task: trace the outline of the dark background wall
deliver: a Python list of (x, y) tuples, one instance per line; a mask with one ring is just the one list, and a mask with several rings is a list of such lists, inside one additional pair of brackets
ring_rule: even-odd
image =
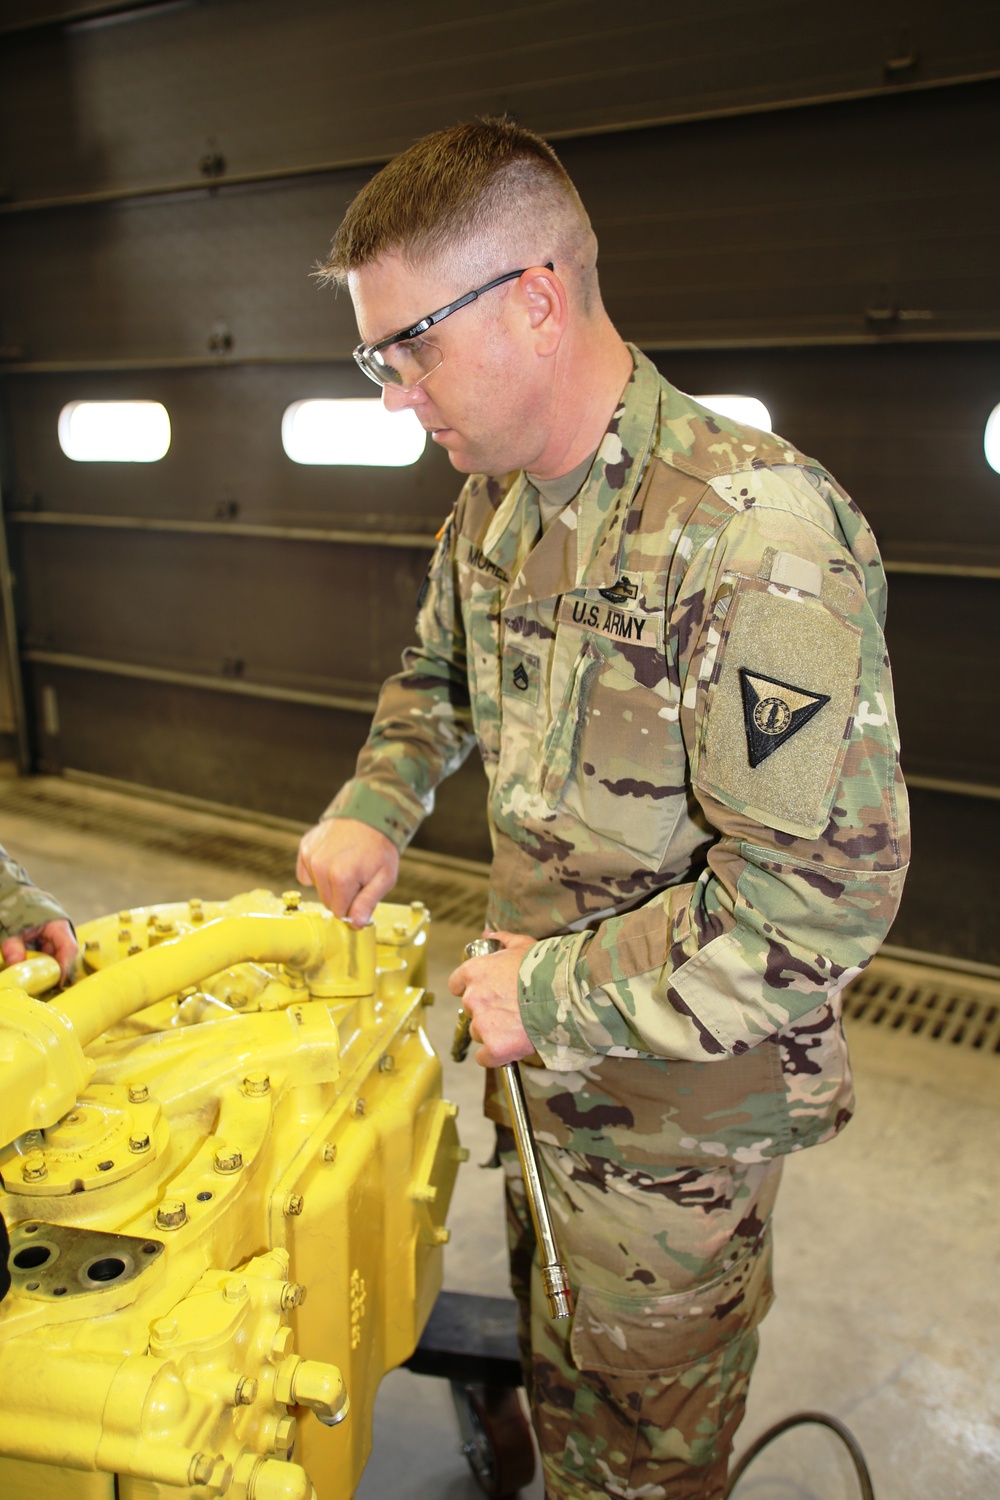
[[(767, 403), (776, 429), (821, 458), (856, 496), (878, 535), (890, 576), (889, 641), (914, 812), (915, 864), (892, 939), (897, 945), (1000, 963), (1000, 924), (993, 918), (1000, 842), (1000, 698), (994, 661), (1000, 576), (1000, 480), (983, 458), (983, 424), (1000, 398), (1000, 207), (995, 160), (1000, 127), (1000, 7), (992, 3), (884, 0), (634, 0), (621, 22), (598, 0), (478, 5), (440, 0), (431, 18), (400, 0), (203, 0), (97, 5), (0, 0), (0, 474), (12, 571), (6, 601), (21, 754), (33, 767), (75, 770), (289, 818), (312, 820), (350, 769), (380, 682), (407, 642), (433, 536), (458, 487), (444, 455), (429, 450), (412, 469), (300, 468), (282, 453), (281, 412), (298, 397), (373, 394), (349, 359), (356, 335), (348, 299), (320, 291), (309, 277), (347, 203), (373, 169), (421, 133), (475, 113), (508, 110), (555, 141), (596, 222), (606, 300), (615, 322), (684, 390), (754, 393)], [(59, 450), (55, 420), (67, 400), (134, 397), (164, 401), (174, 430), (169, 454), (157, 465), (72, 464)], [(481, 772), (471, 763), (445, 789), (420, 841), (443, 852), (481, 858), (486, 851)]]

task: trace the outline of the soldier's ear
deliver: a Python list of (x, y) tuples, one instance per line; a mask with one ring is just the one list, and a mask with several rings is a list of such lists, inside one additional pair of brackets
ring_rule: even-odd
[(565, 332), (568, 312), (568, 301), (565, 287), (557, 274), (545, 267), (532, 267), (525, 272), (515, 285), (526, 314), (536, 352), (543, 357), (549, 357), (557, 352)]

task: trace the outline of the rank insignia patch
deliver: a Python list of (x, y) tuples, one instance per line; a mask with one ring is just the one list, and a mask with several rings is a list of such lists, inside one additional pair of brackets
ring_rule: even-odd
[(828, 695), (810, 692), (750, 671), (745, 668), (739, 668), (749, 763), (754, 769), (809, 722), (830, 700)]

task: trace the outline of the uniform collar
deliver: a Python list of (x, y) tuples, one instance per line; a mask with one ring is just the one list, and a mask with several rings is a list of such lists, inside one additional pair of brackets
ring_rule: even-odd
[(523, 472), (518, 474), (492, 519), (481, 545), (486, 556), (514, 581), (506, 602), (508, 607), (577, 590), (612, 588), (619, 578), (625, 527), (658, 427), (661, 378), (652, 363), (634, 346), (628, 345), (635, 364), (582, 489), (532, 549), (515, 577), (518, 562), (523, 558), (526, 527), (538, 534), (538, 493)]

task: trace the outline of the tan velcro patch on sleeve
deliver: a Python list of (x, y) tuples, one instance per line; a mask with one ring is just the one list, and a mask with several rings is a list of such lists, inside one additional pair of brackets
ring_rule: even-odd
[[(828, 609), (818, 598), (791, 597), (769, 590), (765, 583), (747, 580), (737, 589), (725, 619), (726, 638), (720, 651), (708, 699), (695, 784), (727, 806), (767, 826), (802, 837), (816, 838), (826, 825), (854, 711), (860, 674), (860, 630)], [(773, 752), (767, 744), (767, 735), (776, 737)]]

